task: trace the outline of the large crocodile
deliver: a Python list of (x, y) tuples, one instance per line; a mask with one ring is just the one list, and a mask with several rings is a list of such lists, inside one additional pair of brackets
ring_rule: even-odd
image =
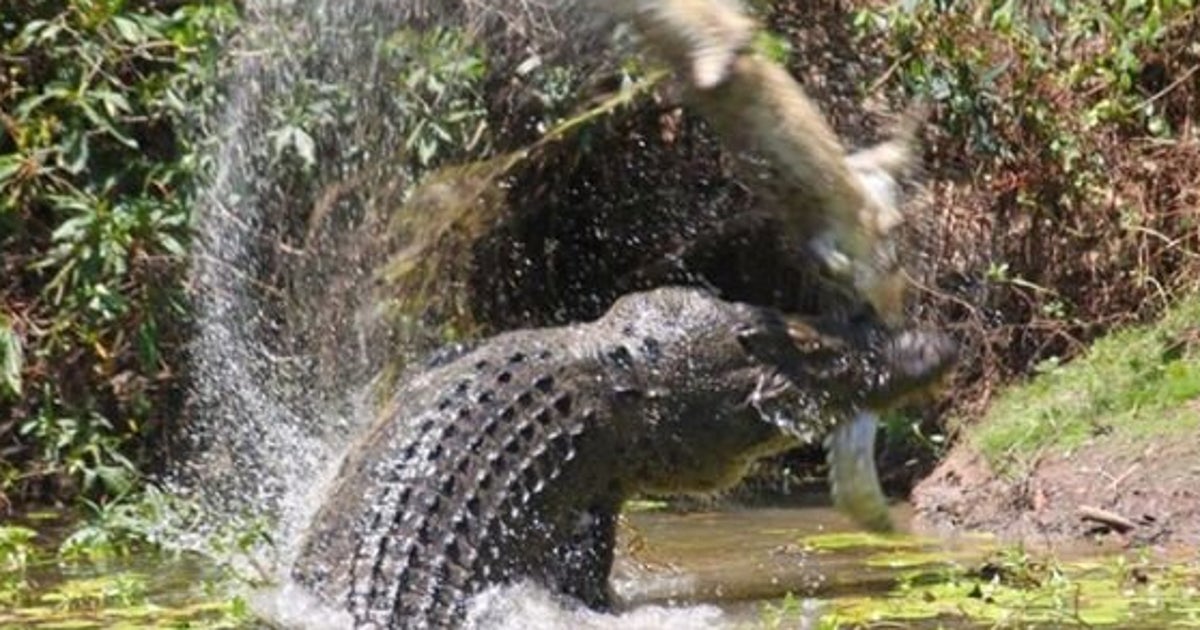
[(460, 619), (467, 598), (488, 585), (528, 579), (602, 610), (610, 604), (607, 580), (613, 557), (615, 521), (622, 502), (634, 494), (711, 492), (737, 482), (751, 461), (817, 437), (858, 408), (881, 408), (940, 377), (951, 362), (952, 346), (941, 336), (910, 333), (891, 336), (880, 328), (790, 321), (770, 309), (719, 300), (699, 289), (664, 288), (621, 297), (602, 318), (590, 323), (501, 333), (466, 354), (409, 378), (346, 458), (325, 503), (311, 525), (293, 575), (330, 604), (350, 611), (357, 627), (388, 628), (442, 627)]

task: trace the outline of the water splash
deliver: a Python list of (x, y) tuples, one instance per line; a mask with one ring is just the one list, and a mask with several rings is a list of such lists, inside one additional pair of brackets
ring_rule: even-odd
[[(228, 44), (223, 71), (224, 98), (211, 126), (212, 150), (205, 164), (210, 182), (195, 212), (196, 246), (191, 274), (196, 320), (187, 426), (171, 487), (202, 502), (216, 524), (245, 513), (272, 521), (285, 566), (297, 535), (318, 503), (323, 483), (348, 440), (374, 413), (372, 382), (439, 343), (439, 321), (388, 321), (376, 271), (399, 240), (394, 216), (423, 170), (437, 166), (423, 146), (427, 130), (464, 107), (482, 110), (480, 81), (510, 78), (532, 60), (579, 59), (578, 67), (601, 63), (608, 57), (579, 51), (601, 49), (613, 30), (600, 19), (584, 19), (586, 6), (573, 0), (252, 0), (245, 3), (239, 34)], [(411, 34), (429, 32), (435, 27), (453, 30), (485, 45), (487, 77), (468, 79), (457, 64), (422, 59), (421, 55), (440, 55), (442, 42), (414, 43)], [(411, 97), (411, 85), (447, 68), (450, 74), (436, 76), (433, 102)], [(471, 152), (447, 141), (438, 154), (444, 160), (486, 157), (486, 145)], [(492, 136), (502, 135), (481, 118), (478, 124)]]
[[(286, 579), (302, 533), (318, 507), (348, 443), (375, 415), (380, 375), (435, 346), (439, 322), (414, 321), (401, 331), (383, 315), (376, 270), (400, 237), (388, 228), (422, 166), (412, 158), (413, 115), (397, 85), (412, 61), (389, 47), (398, 31), (435, 24), (460, 26), (488, 42), (490, 72), (503, 76), (534, 57), (547, 60), (590, 51), (580, 65), (605, 63), (605, 56), (593, 54), (611, 32), (579, 18), (577, 2), (524, 0), (435, 2), (363, 0), (261, 0), (247, 3), (240, 33), (229, 45), (221, 109), (214, 117), (213, 147), (207, 162), (210, 182), (195, 213), (196, 247), (190, 276), (196, 317), (186, 429), (168, 487), (202, 506), (200, 523), (189, 524), (196, 548), (215, 533), (259, 520), (266, 524), (274, 544), (252, 560), (280, 585), (254, 595), (256, 611), (286, 626), (345, 627), (345, 616), (322, 606)], [(531, 616), (591, 627), (657, 627), (668, 619), (707, 627), (717, 616), (711, 607), (638, 610), (622, 616), (606, 616), (565, 607), (543, 590), (528, 587), (485, 594), (472, 607), (477, 618), (512, 625)], [(568, 37), (563, 24), (576, 20)]]
[(231, 44), (223, 110), (216, 116), (218, 135), (211, 158), (211, 182), (196, 212), (197, 241), (191, 274), (197, 330), (191, 348), (192, 391), (183, 460), (171, 481), (178, 491), (199, 501), (210, 518), (200, 528), (202, 536), (236, 518), (262, 518), (271, 523), (281, 568), (288, 565), (297, 536), (320, 501), (321, 490), (342, 448), (359, 427), (373, 416), (371, 384), (388, 357), (402, 352), (373, 308), (373, 268), (387, 246), (381, 227), (404, 185), (405, 173), (385, 160), (403, 146), (394, 103), (381, 95), (385, 66), (374, 52), (382, 35), (404, 19), (403, 12), (382, 21), (381, 3), (299, 2), (251, 2), (239, 38)]

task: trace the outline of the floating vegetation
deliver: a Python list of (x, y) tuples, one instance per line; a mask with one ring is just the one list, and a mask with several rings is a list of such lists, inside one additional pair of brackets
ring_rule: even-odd
[(51, 548), (44, 537), (23, 526), (1, 526), (0, 531), (0, 628), (61, 629), (116, 628), (226, 628), (245, 627), (250, 618), (245, 601), (231, 589), (235, 583), (227, 572), (187, 555), (173, 555), (139, 549), (121, 557), (96, 560), (94, 555), (65, 553)]
[[(951, 557), (902, 545), (867, 558), (868, 567), (894, 568), (913, 567), (899, 574), (892, 587), (884, 593), (856, 593), (817, 604), (790, 596), (764, 608), (762, 618), (766, 627), (783, 627), (819, 615), (818, 628), (874, 627), (883, 624), (900, 627), (1030, 627), (1035, 625), (1127, 628), (1200, 627), (1200, 559), (1152, 558), (1146, 553), (1073, 561), (1056, 559), (1053, 555), (1033, 554), (1018, 546), (993, 552), (980, 562), (964, 562)], [(882, 547), (884, 541), (868, 540), (866, 546)]]
[(847, 531), (812, 535), (803, 537), (800, 541), (801, 545), (814, 551), (839, 551), (851, 549), (913, 549), (918, 548), (925, 544), (934, 544), (932, 540), (923, 542), (921, 539), (902, 534), (885, 534), (860, 531)]

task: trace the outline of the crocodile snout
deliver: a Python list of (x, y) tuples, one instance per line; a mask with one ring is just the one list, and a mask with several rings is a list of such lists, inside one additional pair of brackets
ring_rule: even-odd
[(956, 364), (958, 357), (958, 344), (945, 333), (917, 330), (907, 330), (899, 333), (891, 339), (883, 353), (883, 359), (891, 372), (881, 393), (872, 400), (872, 406), (892, 407), (913, 397), (931, 392), (946, 380)]

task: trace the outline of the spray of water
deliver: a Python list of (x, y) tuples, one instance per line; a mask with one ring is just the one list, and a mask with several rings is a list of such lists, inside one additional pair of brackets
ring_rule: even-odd
[[(439, 321), (391, 321), (383, 315), (389, 296), (380, 294), (376, 270), (404, 236), (391, 227), (411, 185), (430, 164), (431, 126), (460, 115), (475, 116), (488, 137), (502, 134), (488, 126), (481, 83), (513, 76), (532, 61), (581, 59), (580, 67), (601, 62), (606, 56), (579, 52), (603, 47), (612, 29), (570, 0), (456, 0), (252, 0), (245, 4), (241, 30), (227, 48), (223, 100), (214, 118), (209, 185), (196, 212), (197, 241), (191, 277), (196, 318), (188, 428), (171, 486), (200, 502), (215, 527), (247, 514), (271, 522), (281, 567), (287, 565), (297, 536), (320, 501), (322, 485), (348, 441), (374, 414), (372, 385), (382, 372), (437, 345)], [(468, 78), (469, 65), (421, 57), (440, 55), (448, 40), (437, 40), (422, 52), (420, 34), (446, 28), (482, 45), (488, 76)], [(482, 157), (490, 146), (480, 142), (475, 155), (445, 139), (433, 154), (449, 160)], [(412, 86), (420, 83), (425, 91), (414, 96)]]
[[(273, 544), (255, 559), (281, 586), (258, 595), (259, 610), (288, 627), (340, 627), (345, 616), (327, 611), (285, 579), (303, 530), (322, 502), (324, 490), (349, 442), (376, 414), (380, 376), (437, 345), (439, 321), (408, 321), (402, 326), (386, 317), (376, 271), (403, 237), (391, 226), (423, 164), (414, 158), (421, 121), (402, 85), (413, 76), (414, 59), (397, 44), (397, 34), (449, 25), (487, 43), (489, 80), (503, 79), (531, 63), (576, 58), (584, 73), (612, 58), (594, 53), (612, 45), (612, 25), (601, 18), (585, 18), (587, 5), (566, 0), (460, 0), (452, 3), (409, 0), (252, 0), (246, 4), (242, 30), (228, 48), (224, 98), (215, 119), (209, 185), (196, 212), (196, 251), (191, 273), (196, 319), (187, 427), (168, 486), (201, 506), (201, 520), (188, 526), (196, 542), (259, 519), (268, 526)], [(522, 587), (480, 597), (471, 615), (481, 623), (537, 618), (587, 627), (659, 627), (671, 617), (690, 626), (711, 626), (721, 616), (714, 609), (650, 610), (619, 618), (562, 608), (543, 591)], [(491, 129), (501, 145), (503, 130)]]
[(380, 2), (261, 2), (248, 5), (240, 37), (230, 44), (222, 110), (215, 115), (217, 135), (211, 161), (211, 182), (196, 215), (197, 246), (191, 275), (197, 330), (191, 349), (193, 386), (183, 461), (171, 481), (178, 491), (200, 502), (209, 518), (196, 531), (202, 536), (237, 519), (260, 518), (270, 523), (280, 568), (288, 565), (295, 539), (320, 501), (322, 484), (347, 441), (372, 416), (371, 383), (385, 362), (404, 353), (374, 309), (373, 269), (387, 247), (385, 221), (407, 183), (408, 174), (394, 162), (404, 146), (398, 102), (383, 91), (389, 70), (377, 53), (380, 42), (407, 19), (404, 10), (386, 12)]

